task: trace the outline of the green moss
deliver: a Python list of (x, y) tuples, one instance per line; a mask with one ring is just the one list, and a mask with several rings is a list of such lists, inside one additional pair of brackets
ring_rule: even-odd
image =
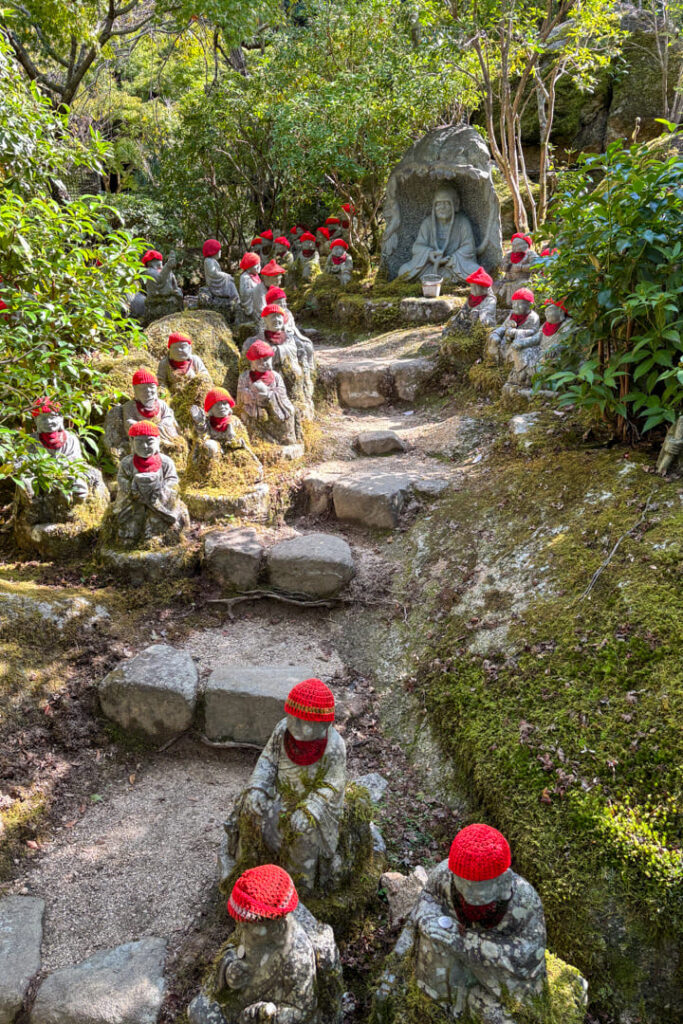
[(481, 323), (477, 322), (467, 331), (460, 330), (447, 333), (442, 338), (438, 354), (438, 367), (441, 373), (445, 373), (461, 375), (467, 374), (469, 370), (476, 362), (482, 358), (488, 333), (486, 329)]
[(233, 339), (232, 333), (220, 313), (208, 310), (187, 310), (181, 313), (165, 317), (150, 324), (145, 331), (151, 353), (159, 360), (168, 353), (168, 335), (173, 332), (178, 332), (190, 337), (193, 343), (193, 352), (201, 358), (206, 366), (213, 384), (226, 387), (233, 395), (236, 389), (238, 374), (239, 351)]
[(0, 883), (8, 881), (12, 878), (14, 861), (24, 857), (27, 851), (26, 841), (35, 840), (41, 825), (46, 818), (47, 810), (45, 798), (39, 793), (33, 793), (22, 799), (16, 799), (10, 808), (0, 812)]
[(505, 380), (504, 374), (500, 368), (486, 365), (482, 361), (478, 361), (469, 367), (467, 374), (468, 378), (474, 389), (477, 393), (489, 395), (496, 395), (500, 393)]

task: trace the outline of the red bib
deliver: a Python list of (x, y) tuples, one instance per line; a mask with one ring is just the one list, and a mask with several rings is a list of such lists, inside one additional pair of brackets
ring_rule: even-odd
[(211, 416), (209, 417), (211, 428), (218, 432), (222, 432), (226, 431), (228, 425), (231, 417), (230, 416), (218, 417)]
[(151, 419), (155, 417), (159, 414), (159, 403), (157, 400), (151, 410), (143, 406), (140, 402), (136, 400), (136, 406), (138, 413), (146, 419)]
[(327, 734), (321, 739), (306, 741), (296, 740), (288, 730), (285, 733), (284, 741), (285, 751), (290, 761), (297, 765), (304, 766), (313, 764), (320, 760), (324, 754), (328, 740)]
[(454, 908), (460, 924), (466, 927), (477, 924), (486, 929), (491, 929), (501, 922), (507, 911), (509, 900), (502, 900), (482, 905), (473, 905), (466, 902), (460, 893), (455, 893), (455, 899)]
[(547, 322), (543, 324), (542, 333), (545, 337), (552, 336), (558, 331), (561, 325), (560, 323), (554, 324)]
[(524, 322), (525, 322), (529, 315), (528, 313), (519, 314), (515, 313), (510, 313), (510, 319), (512, 319), (519, 328)]
[(180, 374), (186, 374), (192, 364), (192, 360), (191, 359), (179, 361), (175, 361), (169, 355), (169, 361), (170, 365), (174, 371)]
[(262, 380), (269, 385), (274, 382), (274, 374), (272, 370), (262, 371), (251, 370), (249, 373), (251, 382)]
[(260, 284), (260, 278), (258, 273), (248, 273), (248, 277), (256, 284)]
[(264, 332), (266, 340), (272, 344), (279, 345), (283, 343), (286, 339), (286, 334), (285, 330), (275, 331), (266, 329)]
[(512, 264), (517, 264), (523, 261), (524, 257), (526, 256), (526, 252), (511, 252), (509, 257)]
[(345, 253), (341, 256), (332, 255), (332, 262), (336, 265), (340, 265), (345, 262), (347, 257)]
[(316, 250), (314, 249), (303, 249), (302, 247), (302, 253), (305, 257), (309, 258), (314, 254)]
[(162, 459), (158, 453), (148, 457), (142, 457), (137, 455), (133, 455), (133, 462), (136, 470), (140, 473), (151, 473), (159, 471), (162, 465)]
[(468, 298), (468, 303), (471, 308), (474, 308), (481, 304), (485, 296), (481, 295), (482, 296), (477, 296), (470, 294)]
[(43, 446), (49, 450), (56, 450), (61, 448), (65, 444), (67, 435), (65, 430), (59, 430), (46, 433), (40, 433), (39, 438)]

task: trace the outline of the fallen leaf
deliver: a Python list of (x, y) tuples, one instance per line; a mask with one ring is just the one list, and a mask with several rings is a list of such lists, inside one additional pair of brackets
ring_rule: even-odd
[(27, 840), (26, 842), (26, 846), (30, 849), (34, 850), (38, 850), (40, 848), (39, 847), (38, 843), (34, 840)]
[(540, 796), (540, 802), (544, 803), (544, 804), (548, 805), (552, 804), (552, 798), (548, 788), (546, 786), (543, 790)]
[(132, 772), (129, 776), (128, 780), (130, 784), (130, 785), (134, 785), (136, 778), (136, 774)]

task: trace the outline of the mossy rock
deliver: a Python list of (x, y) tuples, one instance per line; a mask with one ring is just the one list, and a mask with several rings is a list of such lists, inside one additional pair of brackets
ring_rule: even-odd
[(210, 374), (213, 384), (225, 387), (234, 395), (236, 389), (238, 374), (239, 350), (233, 339), (232, 333), (220, 313), (208, 310), (185, 310), (184, 312), (164, 317), (149, 324), (145, 330), (149, 345), (150, 352), (158, 361), (168, 352), (168, 337), (170, 333), (177, 332), (184, 334), (192, 340), (194, 353), (203, 360)]
[(152, 353), (144, 348), (132, 348), (124, 355), (115, 356), (97, 357), (96, 363), (98, 370), (106, 375), (106, 396), (109, 400), (107, 404), (112, 405), (123, 398), (127, 400), (132, 394), (132, 377), (137, 369), (144, 368), (156, 374), (158, 361)]
[(496, 366), (491, 366), (484, 364), (480, 360), (471, 365), (467, 373), (468, 378), (476, 393), (494, 396), (499, 394), (503, 386), (505, 378), (502, 369)]
[(469, 331), (457, 330), (443, 334), (438, 353), (438, 368), (441, 374), (455, 374), (461, 376), (466, 375), (472, 366), (482, 359), (487, 336), (487, 329), (479, 322), (473, 324)]

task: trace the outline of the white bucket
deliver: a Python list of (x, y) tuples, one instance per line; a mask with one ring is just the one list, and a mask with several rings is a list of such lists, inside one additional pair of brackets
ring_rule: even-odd
[(437, 275), (424, 275), (421, 280), (423, 295), (424, 297), (435, 298), (439, 296), (441, 287), (443, 282), (443, 278)]

